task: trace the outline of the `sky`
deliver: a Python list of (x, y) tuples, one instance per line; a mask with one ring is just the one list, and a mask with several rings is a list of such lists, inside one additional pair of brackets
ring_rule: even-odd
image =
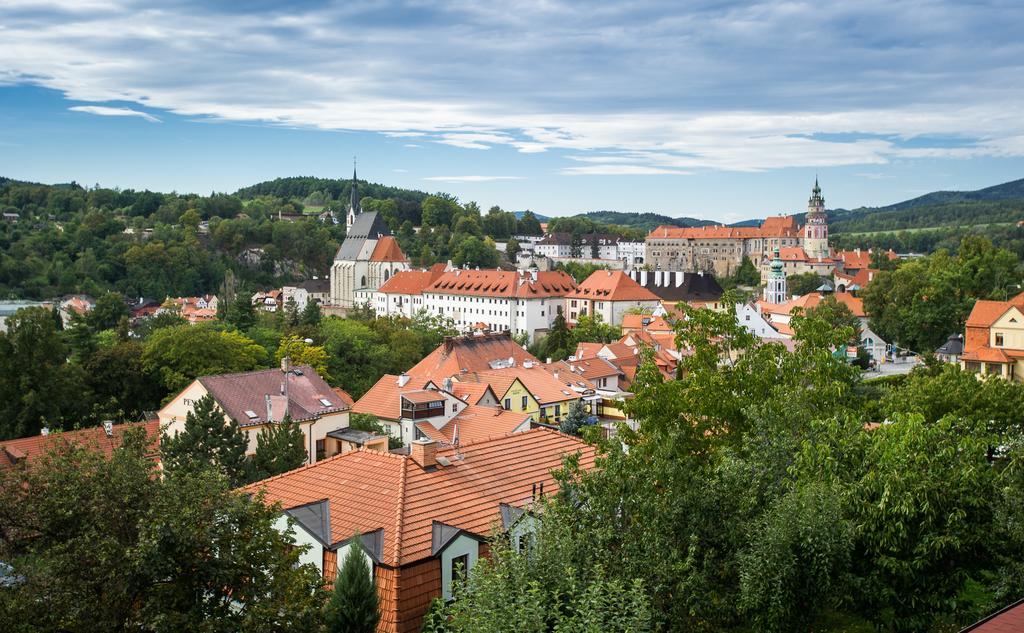
[(940, 189), (970, 190), (1024, 177), (1024, 4), (1018, 0), (964, 2), (957, 0), (802, 2), (506, 0), (502, 2), (413, 0), (401, 2), (62, 0), (3, 0), (0, 4), (0, 176), (35, 181), (186, 192), (230, 191), (267, 179), (288, 176), (348, 177), (357, 156), (360, 179), (413, 189), (451, 192), (463, 200), (556, 216), (592, 210), (648, 211), (728, 222), (803, 209), (815, 177), (819, 177), (829, 209), (888, 204)]

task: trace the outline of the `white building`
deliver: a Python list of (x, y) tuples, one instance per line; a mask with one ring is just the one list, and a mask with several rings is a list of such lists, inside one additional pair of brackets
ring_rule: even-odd
[(292, 300), (300, 312), (304, 310), (310, 300), (314, 301), (322, 305), (328, 303), (330, 298), (330, 279), (314, 277), (313, 278), (296, 284), (283, 286), (282, 291), (283, 304), (286, 309)]
[(625, 314), (631, 310), (640, 309), (649, 313), (659, 307), (660, 303), (658, 296), (635, 281), (623, 271), (597, 270), (579, 285), (574, 292), (568, 295), (568, 309), (567, 318), (570, 323), (576, 323), (581, 316), (599, 314), (604, 322), (613, 325), (620, 325)]
[(576, 289), (576, 284), (569, 275), (561, 271), (544, 272), (528, 271), (473, 270), (458, 269), (444, 273), (423, 291), (423, 305), (432, 313), (452, 319), (457, 327), (464, 331), (485, 328), (495, 332), (508, 331), (515, 335), (526, 334), (532, 340), (549, 330), (560, 308), (564, 310), (566, 297)]
[(429, 269), (404, 271), (397, 272), (377, 290), (362, 290), (356, 292), (356, 302), (371, 305), (378, 317), (393, 315), (411, 318), (417, 313), (427, 308), (423, 294), (424, 290), (446, 272), (452, 270), (450, 265), (436, 264)]

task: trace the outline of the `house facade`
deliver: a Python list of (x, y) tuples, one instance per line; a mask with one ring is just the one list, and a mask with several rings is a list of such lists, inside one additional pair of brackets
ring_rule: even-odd
[(597, 270), (586, 279), (571, 293), (567, 297), (568, 304), (566, 318), (569, 323), (574, 324), (584, 315), (599, 315), (606, 324), (619, 325), (627, 312), (635, 310), (651, 312), (661, 304), (658, 296), (635, 281), (623, 271)]
[(172, 437), (184, 429), (187, 414), (194, 410), (195, 403), (210, 394), (224, 414), (226, 422), (231, 419), (236, 421), (248, 440), (247, 453), (255, 454), (257, 438), (261, 430), (284, 420), (286, 415), (299, 424), (304, 436), (309, 464), (329, 456), (333, 450), (339, 450), (343, 447), (336, 442), (327, 442), (328, 432), (349, 427), (349, 405), (308, 365), (293, 367), (284, 362), (281, 369), (269, 369), (241, 373), (199, 377), (160, 409), (157, 415), (161, 425)]
[(982, 375), (992, 375), (1016, 382), (1024, 381), (1024, 292), (1006, 301), (977, 301), (967, 319), (962, 352), (959, 362), (963, 369)]
[(593, 468), (596, 450), (579, 440), (541, 427), (525, 432), (445, 448), (430, 439), (416, 440), (407, 456), (359, 449), (243, 488), (244, 492), (264, 491), (266, 504), (280, 503), (284, 513), (279, 528), (289, 530), (295, 542), (311, 546), (302, 559), (316, 566), (328, 584), (333, 583), (337, 570), (351, 547), (359, 547), (370, 564), (379, 596), (381, 619), (377, 630), (382, 633), (418, 633), (433, 598), (451, 598), (456, 579), (489, 554), (488, 540), (494, 528), (509, 534), (518, 548), (533, 525), (528, 516), (534, 503), (558, 490), (552, 471), (560, 467), (564, 456), (578, 454), (581, 468)]

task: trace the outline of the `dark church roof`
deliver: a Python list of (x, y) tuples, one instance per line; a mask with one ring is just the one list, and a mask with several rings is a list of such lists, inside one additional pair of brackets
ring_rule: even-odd
[(663, 301), (679, 302), (677, 301), (714, 301), (720, 299), (724, 291), (713, 275), (707, 273), (677, 272), (666, 272), (656, 276), (654, 271), (648, 271), (645, 276), (634, 270), (629, 273), (632, 278)]
[(962, 355), (964, 350), (963, 339), (961, 335), (956, 333), (950, 335), (946, 342), (936, 350), (936, 354), (958, 356)]
[(353, 224), (346, 237), (335, 256), (335, 260), (353, 261), (357, 259), (367, 240), (377, 240), (381, 237), (392, 235), (383, 219), (377, 212), (368, 211), (357, 215)]

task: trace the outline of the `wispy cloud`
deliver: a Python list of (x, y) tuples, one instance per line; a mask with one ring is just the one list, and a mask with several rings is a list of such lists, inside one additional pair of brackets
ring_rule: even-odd
[(427, 181), (453, 183), (488, 182), (493, 181), (516, 180), (521, 180), (525, 177), (517, 176), (498, 176), (476, 175), (463, 175), (459, 176), (439, 176), (425, 177), (421, 180)]
[[(574, 0), (514, 1), (514, 9), (432, 0), (393, 0), (383, 3), (301, 3), (281, 9), (269, 2), (254, 10), (232, 4), (143, 0), (87, 0), (90, 11), (76, 11), (73, 0), (50, 0), (37, 11), (25, 0), (0, 4), (0, 82), (37, 84), (62, 91), (71, 99), (91, 103), (128, 102), (189, 117), (333, 130), (373, 131), (398, 139), (415, 139), (405, 147), (440, 144), (473, 151), (505, 147), (523, 153), (555, 152), (593, 158), (557, 171), (564, 174), (682, 173), (703, 170), (754, 171), (785, 168), (884, 164), (899, 160), (1024, 155), (1024, 83), (1006, 80), (1024, 73), (1024, 43), (1014, 26), (1024, 23), (1024, 4), (995, 1), (966, 3), (948, 0), (896, 3), (885, 0), (827, 4), (803, 2), (630, 3)], [(158, 119), (137, 109), (87, 105), (72, 109), (95, 114)], [(914, 137), (959, 138), (956, 144), (914, 147)]]
[(102, 116), (125, 117), (136, 117), (144, 119), (151, 122), (158, 123), (162, 120), (145, 112), (135, 110), (128, 108), (122, 108), (99, 106), (74, 106), (67, 108), (71, 111), (86, 113)]

